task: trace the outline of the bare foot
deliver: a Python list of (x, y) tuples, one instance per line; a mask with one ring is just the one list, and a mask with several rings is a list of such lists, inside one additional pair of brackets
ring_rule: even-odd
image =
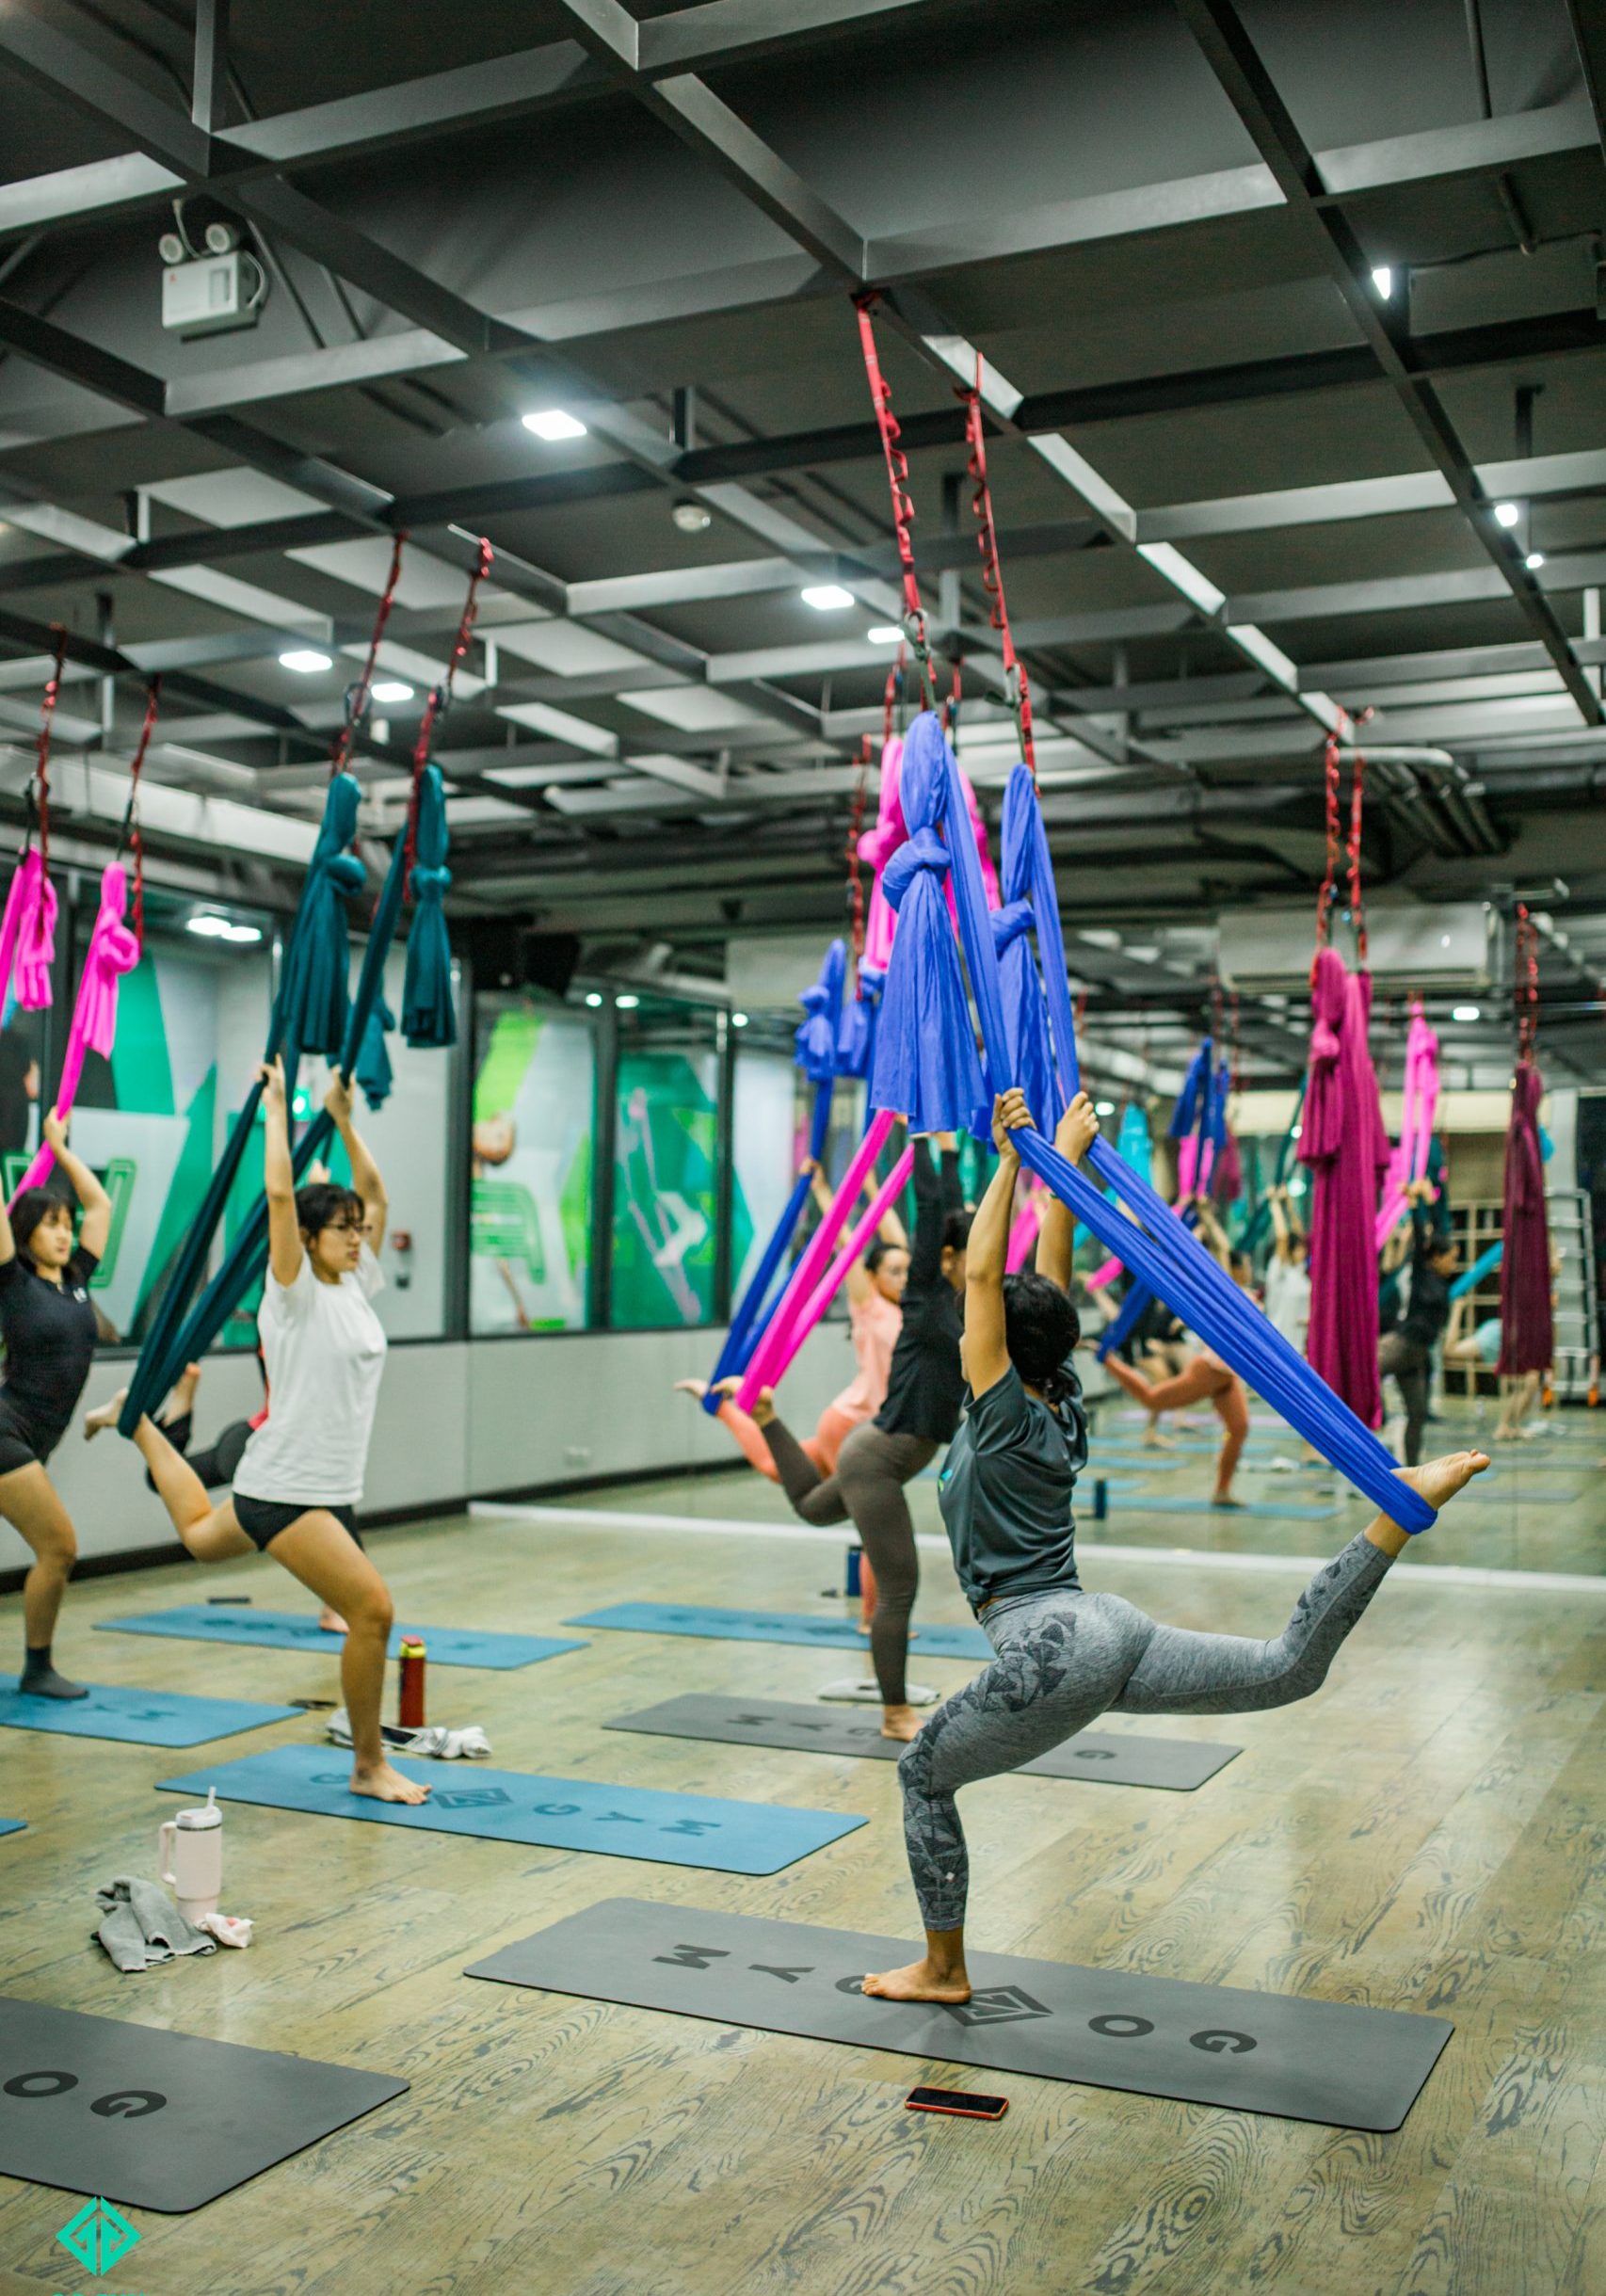
[(86, 1414), (84, 1424), (84, 1435), (87, 1441), (101, 1432), (116, 1427), (127, 1392), (124, 1387), (108, 1403)]
[(1142, 1447), (1169, 1451), (1177, 1448), (1176, 1439), (1171, 1436), (1162, 1433), (1156, 1421), (1151, 1417), (1140, 1439)]
[(382, 1761), (370, 1770), (354, 1766), (350, 1786), (352, 1792), (390, 1803), (419, 1805), (427, 1799), (430, 1790), (428, 1786), (413, 1782), (397, 1772), (387, 1762)]
[(325, 1605), (321, 1611), (317, 1623), (320, 1630), (332, 1634), (345, 1634), (348, 1632), (347, 1622), (331, 1607)]
[(170, 1408), (161, 1423), (166, 1424), (172, 1419), (181, 1418), (191, 1412), (201, 1376), (201, 1367), (197, 1361), (186, 1364), (185, 1371), (173, 1388), (169, 1401)]
[(881, 1735), (885, 1737), (907, 1742), (916, 1737), (923, 1726), (914, 1709), (906, 1704), (884, 1707)]
[(709, 1391), (708, 1382), (689, 1378), (675, 1382), (673, 1391), (690, 1394), (697, 1398), (699, 1402), (706, 1398)]
[(1395, 1469), (1398, 1478), (1411, 1486), (1436, 1509), (1441, 1508), (1476, 1475), (1487, 1469), (1491, 1463), (1487, 1455), (1480, 1451), (1470, 1450), (1452, 1453), (1413, 1467)]
[(1215, 1492), (1213, 1496), (1211, 1503), (1214, 1509), (1238, 1510), (1245, 1503), (1229, 1493)]
[(940, 1972), (928, 1957), (900, 1968), (863, 1976), (860, 1983), (863, 1994), (886, 1999), (962, 2004), (971, 2000), (972, 1987), (962, 1962), (955, 1972)]

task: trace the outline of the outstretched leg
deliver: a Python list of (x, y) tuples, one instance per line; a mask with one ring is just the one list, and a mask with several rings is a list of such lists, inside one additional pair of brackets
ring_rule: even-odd
[(1233, 1373), (1201, 1355), (1195, 1357), (1179, 1374), (1162, 1381), (1150, 1381), (1113, 1352), (1105, 1360), (1104, 1367), (1132, 1397), (1153, 1414), (1179, 1409), (1204, 1399), (1213, 1397), (1234, 1377)]
[[(1213, 1634), (1158, 1625), (1115, 1704), (1115, 1710), (1149, 1714), (1251, 1711), (1294, 1702), (1320, 1689), (1338, 1649), (1364, 1613), (1393, 1559), (1403, 1550), (1409, 1534), (1381, 1514), (1309, 1581), (1282, 1633), (1268, 1640)], [(1469, 1451), (1399, 1472), (1435, 1506), (1441, 1506), (1489, 1463), (1486, 1454)]]
[[(149, 1475), (184, 1545), (198, 1561), (208, 1563), (236, 1558), (254, 1551), (253, 1542), (241, 1531), (229, 1503), (214, 1508), (205, 1486), (190, 1463), (175, 1449), (153, 1421), (144, 1416), (136, 1429), (133, 1438), (146, 1463)], [(120, 1397), (105, 1407), (114, 1421)]]
[(795, 1513), (804, 1521), (818, 1525), (832, 1525), (847, 1520), (849, 1510), (835, 1474), (824, 1479), (803, 1447), (778, 1417), (761, 1423), (783, 1490)]

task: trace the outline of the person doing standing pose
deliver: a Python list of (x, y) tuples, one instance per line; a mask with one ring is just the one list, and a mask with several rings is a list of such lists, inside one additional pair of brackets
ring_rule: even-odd
[[(268, 1553), (348, 1624), (342, 1658), (342, 1681), (354, 1745), (352, 1791), (388, 1802), (420, 1803), (429, 1791), (390, 1767), (380, 1735), (380, 1704), (393, 1609), (390, 1593), (355, 1536), (353, 1509), (360, 1499), (386, 1349), (385, 1334), (371, 1303), (383, 1282), (377, 1255), (384, 1236), (388, 1204), (378, 1169), (353, 1124), (350, 1084), (337, 1071), (324, 1099), (348, 1156), (354, 1186), (295, 1186), (282, 1065), (265, 1065), (265, 1180), (269, 1224), (269, 1262), (258, 1328), (271, 1397), (271, 1414), (249, 1437), (234, 1471), (233, 1495), (216, 1508), (193, 1468), (148, 1416), (133, 1436), (182, 1540), (199, 1562), (232, 1560), (256, 1549)], [(91, 1434), (116, 1423), (120, 1397), (88, 1422)]]
[(753, 1418), (765, 1433), (787, 1498), (801, 1519), (817, 1525), (854, 1520), (875, 1577), (875, 1595), (871, 1625), (871, 1653), (883, 1706), (882, 1735), (911, 1740), (920, 1725), (908, 1699), (906, 1677), (909, 1619), (919, 1577), (913, 1527), (904, 1487), (955, 1435), (964, 1391), (959, 1352), (966, 1240), (971, 1223), (960, 1192), (956, 1142), (942, 1134), (940, 1173), (933, 1165), (926, 1140), (916, 1141), (913, 1172), (917, 1214), (903, 1303), (903, 1325), (892, 1357), (886, 1400), (875, 1420), (856, 1429), (843, 1443), (834, 1474), (823, 1479), (775, 1411), (773, 1395), (766, 1389), (756, 1398)]
[(110, 1235), (111, 1201), (91, 1171), (67, 1146), (67, 1126), (53, 1108), (41, 1128), (84, 1214), (76, 1240), (70, 1204), (44, 1185), (24, 1191), (8, 1213), (0, 1206), (0, 1334), (6, 1346), (6, 1373), (0, 1385), (0, 1513), (19, 1532), (34, 1557), (24, 1582), (24, 1664), (18, 1687), (24, 1694), (71, 1700), (88, 1696), (87, 1689), (57, 1673), (52, 1660), (54, 1630), (77, 1552), (73, 1525), (46, 1471), (46, 1464), (66, 1430), (88, 1378), (97, 1339), (97, 1324), (87, 1288)]
[[(1066, 1290), (1074, 1226), (1061, 1205), (1046, 1215), (1037, 1277), (1005, 1276), (1005, 1250), (1018, 1164), (1009, 1134), (1031, 1120), (1020, 1093), (1007, 1093), (994, 1109), (1000, 1166), (974, 1220), (968, 1257), (965, 1353), (971, 1408), (950, 1453), (940, 1502), (959, 1578), (996, 1655), (991, 1664), (934, 1714), (899, 1760), (907, 1852), (925, 1934), (925, 1955), (909, 1966), (862, 1978), (864, 1993), (893, 1999), (961, 2003), (972, 1995), (963, 1945), (970, 1869), (956, 1798), (958, 1787), (1016, 1769), (1088, 1726), (1100, 1713), (1188, 1714), (1257, 1710), (1298, 1700), (1319, 1689), (1341, 1645), (1360, 1618), (1408, 1534), (1382, 1513), (1310, 1580), (1282, 1633), (1266, 1641), (1161, 1626), (1121, 1598), (1083, 1590), (1075, 1564), (1072, 1487), (1086, 1456), (1085, 1426), (1068, 1360), (1078, 1331)], [(1473, 1451), (1401, 1473), (1436, 1508), (1490, 1463)], [(1099, 1127), (1085, 1095), (1077, 1095), (1055, 1134), (1062, 1155), (1078, 1164)]]

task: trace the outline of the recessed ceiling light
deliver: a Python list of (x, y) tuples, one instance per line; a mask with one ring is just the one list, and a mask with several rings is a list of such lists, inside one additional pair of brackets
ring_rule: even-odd
[(712, 514), (702, 503), (689, 500), (675, 503), (671, 510), (671, 520), (677, 529), (687, 534), (697, 534), (708, 531), (713, 522)]
[(615, 1001), (618, 1008), (623, 1010), (632, 1010), (637, 1008), (640, 1002), (639, 997), (634, 994), (627, 993), (618, 995)]
[(815, 610), (823, 612), (850, 608), (855, 602), (852, 593), (839, 585), (827, 584), (808, 586), (801, 591), (802, 602)]
[(222, 939), (231, 930), (228, 921), (215, 914), (201, 913), (191, 917), (186, 922), (186, 930), (199, 937)]
[(731, 1014), (731, 1025), (736, 1028), (744, 1028), (748, 1024), (749, 1017), (746, 1012), (737, 1011)]
[(1115, 1107), (1113, 1102), (1106, 1100), (1100, 1100), (1095, 1103), (1095, 1114), (1100, 1116), (1106, 1116), (1115, 1113)]
[(260, 942), (264, 937), (262, 929), (257, 924), (242, 923), (226, 923), (220, 938), (232, 943), (243, 945)]
[(1393, 272), (1390, 266), (1377, 266), (1372, 270), (1372, 280), (1378, 296), (1386, 301), (1391, 297), (1393, 284)]
[(1474, 1023), (1481, 1020), (1481, 1007), (1475, 1004), (1457, 1004), (1452, 1008), (1451, 1018), (1453, 1021), (1461, 1023)]
[(1506, 529), (1514, 528), (1520, 520), (1520, 508), (1515, 502), (1503, 501), (1494, 504), (1493, 515), (1498, 524)]
[(587, 993), (585, 1000), (586, 1004), (592, 1009), (600, 1008), (604, 1001), (600, 992), (593, 991)]
[(871, 627), (866, 634), (867, 641), (876, 645), (894, 645), (903, 642), (905, 634), (900, 625), (883, 624)]
[(401, 681), (387, 681), (377, 683), (372, 689), (372, 697), (375, 701), (386, 704), (397, 704), (414, 698), (414, 687)]
[(327, 654), (313, 649), (292, 649), (281, 653), (279, 659), (281, 666), (297, 673), (310, 675), (329, 671), (332, 666), (332, 659)]
[(1524, 559), (1525, 568), (1531, 571), (1536, 571), (1545, 565), (1546, 559), (1543, 553), (1535, 550), (1529, 553)]
[(522, 418), (522, 425), (539, 438), (550, 442), (577, 439), (587, 435), (587, 425), (562, 409), (551, 409), (525, 413)]

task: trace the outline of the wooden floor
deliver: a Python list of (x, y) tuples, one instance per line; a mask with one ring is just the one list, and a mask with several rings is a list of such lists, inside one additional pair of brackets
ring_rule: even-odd
[[(143, 2243), (109, 2283), (88, 2284), (54, 2244), (63, 2196), (0, 2179), (0, 2288), (137, 2288), (142, 2296), (972, 2296), (1274, 2291), (1276, 2296), (1599, 2296), (1606, 2279), (1606, 1540), (1599, 1418), (1577, 1413), (1547, 1448), (1579, 1453), (1584, 1495), (1562, 1507), (1461, 1507), (1391, 1577), (1315, 1700), (1264, 1715), (1164, 1726), (1244, 1743), (1245, 1756), (1192, 1797), (1036, 1779), (998, 1780), (967, 1794), (978, 1946), (1451, 2016), (1456, 2032), (1401, 2133), (1364, 2135), (1013, 2077), (1000, 2125), (907, 2115), (902, 2096), (943, 2066), (464, 1981), (469, 1960), (612, 1894), (914, 1935), (891, 1766), (602, 1732), (609, 1717), (695, 1686), (807, 1699), (840, 1664), (811, 1649), (594, 1633), (586, 1649), (515, 1675), (437, 1670), (431, 1719), (483, 1724), (499, 1765), (864, 1813), (871, 1824), (776, 1878), (747, 1879), (230, 1807), (225, 1904), (259, 1924), (251, 1951), (120, 1978), (88, 1938), (99, 1882), (152, 1869), (159, 1776), (197, 1757), (0, 1732), (0, 1811), (30, 1825), (0, 1845), (0, 1988), (21, 1997), (377, 2069), (411, 2080), (407, 2097), (187, 2219), (138, 2215)], [(617, 1526), (617, 1511), (781, 1523), (775, 1494), (747, 1472), (599, 1493), (570, 1503), (594, 1524), (463, 1517), (378, 1534), (374, 1549), (411, 1619), (541, 1631), (578, 1610), (622, 1598), (682, 1598), (840, 1614), (841, 1541)], [(1333, 1550), (1362, 1517), (1351, 1506), (1326, 1523), (1167, 1517), (1160, 1501), (1084, 1529), (1084, 1578), (1179, 1624), (1275, 1632), (1297, 1591), (1287, 1557)], [(201, 1596), (200, 1574), (185, 1565), (75, 1589), (59, 1645), (64, 1664), (105, 1681), (276, 1699), (332, 1694), (334, 1667), (295, 1654), (95, 1634), (93, 1621)], [(1435, 1582), (1433, 1558), (1598, 1577), (1598, 1589)], [(288, 1608), (303, 1599), (269, 1563), (209, 1572), (203, 1587)], [(927, 1550), (920, 1614), (959, 1623), (966, 1614), (946, 1563)], [(969, 1669), (917, 1656), (916, 1674), (952, 1689)], [(1275, 1558), (1267, 1569), (1212, 1566), (1229, 1549)], [(312, 1722), (255, 1734), (253, 1746), (308, 1739)], [(18, 1637), (16, 1599), (0, 1604), (0, 1636)], [(937, 1523), (930, 1485), (916, 1492), (923, 1528)], [(1165, 1490), (1203, 1487), (1192, 1464)]]

